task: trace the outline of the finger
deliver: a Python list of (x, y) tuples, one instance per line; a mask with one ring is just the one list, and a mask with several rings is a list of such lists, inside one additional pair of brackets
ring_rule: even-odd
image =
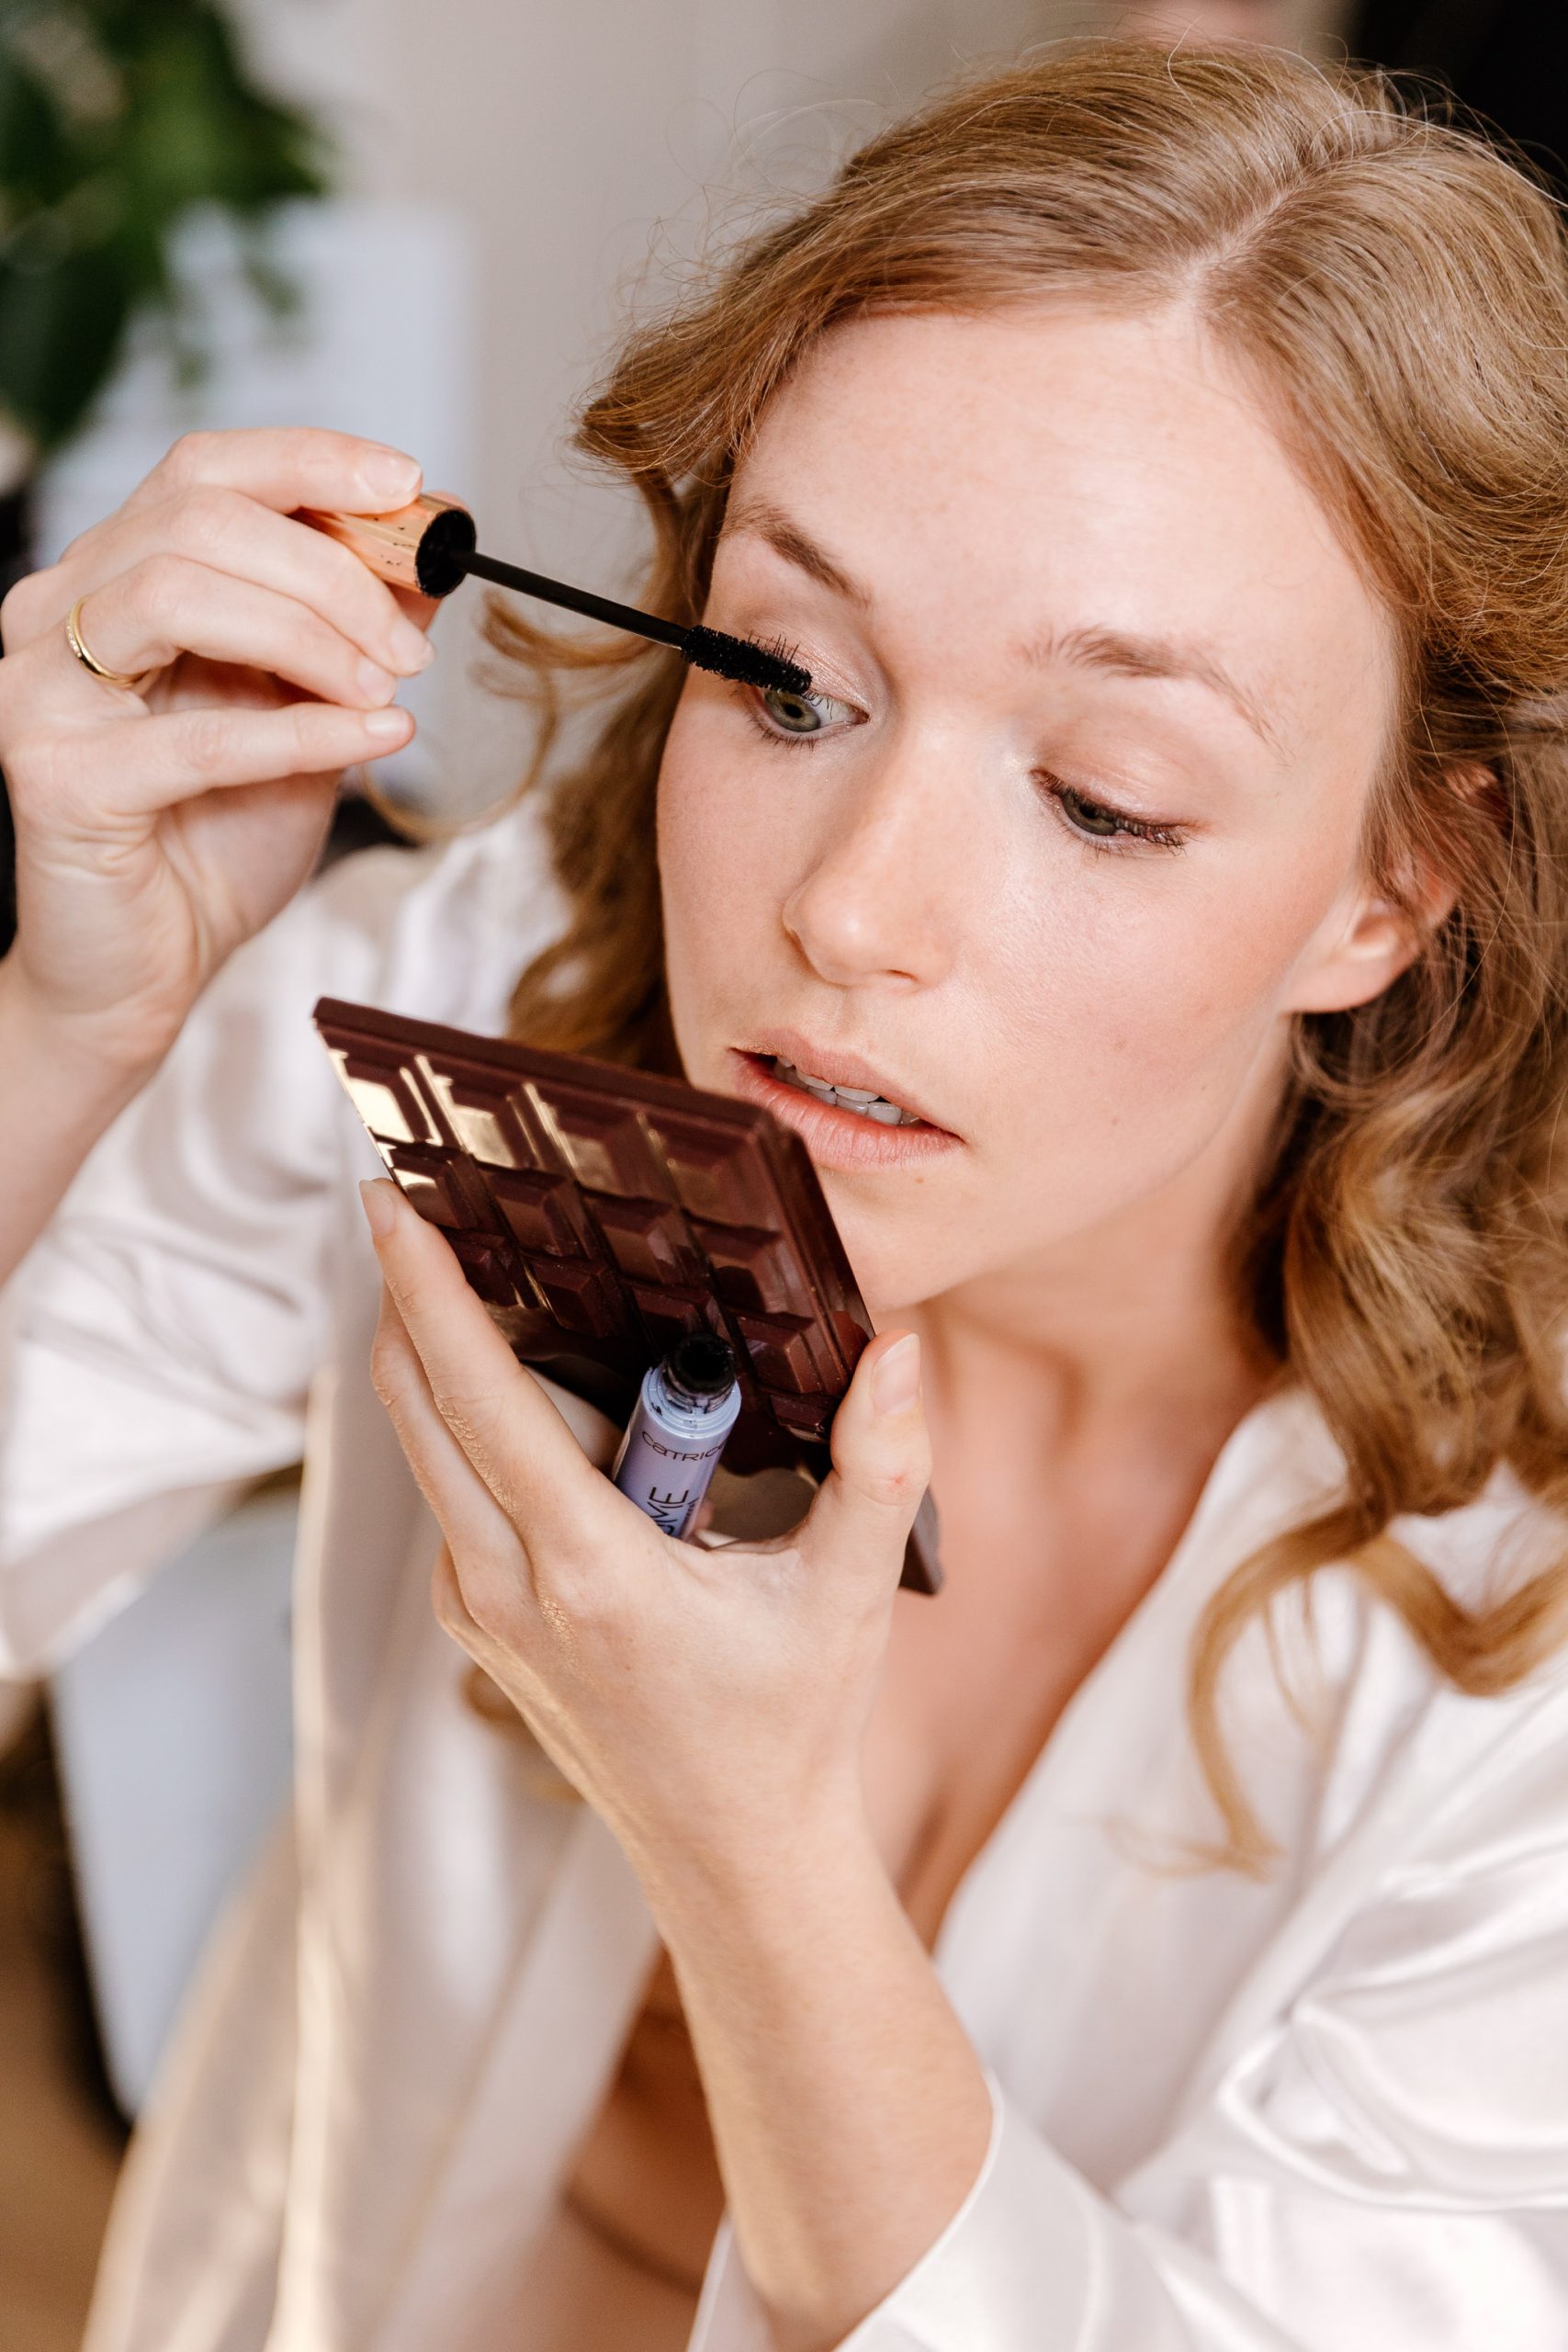
[[(480, 1680), (496, 1697), (505, 1713), (491, 1714), (493, 1720), (515, 1719), (516, 1710), (479, 1660), (479, 1652), (486, 1647), (485, 1637), (469, 1611), (449, 1545), (444, 1542), (439, 1547), (430, 1580), (430, 1604), (438, 1625), (479, 1664)], [(480, 1706), (480, 1713), (491, 1713), (491, 1710)]]
[[(400, 680), (309, 606), (290, 597), (175, 555), (163, 554), (149, 558), (81, 601), (77, 632), (97, 660), (111, 670), (134, 675), (167, 666), (186, 652), (217, 662), (243, 665), (280, 678), (327, 701), (373, 708), (391, 700)], [(49, 641), (62, 684), (86, 673), (62, 632)]]
[(862, 1355), (850, 1388), (835, 1415), (830, 1436), (832, 1468), (815, 1500), (800, 1541), (806, 1557), (830, 1564), (835, 1574), (862, 1571), (873, 1584), (897, 1585), (908, 1536), (931, 1476), (930, 1445), (919, 1392), (920, 1346), (916, 1334), (893, 1332), (880, 1335)]
[(414, 458), (380, 443), (328, 430), (310, 428), (259, 428), (187, 434), (175, 443), (126, 503), (128, 510), (160, 502), (176, 491), (212, 486), (232, 490), (283, 514), (304, 506), (356, 513), (388, 513), (411, 503), (419, 493), (423, 471)]
[(299, 776), (328, 776), (405, 746), (415, 729), (412, 715), (396, 706), (364, 712), (304, 700), (272, 711), (227, 706), (153, 715), (139, 705), (141, 716), (91, 729), (20, 737), (6, 746), (6, 774), (19, 812), (59, 836), (99, 840), (120, 820), (138, 820), (209, 791)]
[(437, 605), (423, 599), (402, 600), (346, 548), (303, 523), (276, 514), (231, 490), (220, 487), (188, 491), (160, 503), (118, 514), (72, 545), (55, 571), (21, 584), (7, 601), (8, 642), (21, 642), (64, 616), (77, 598), (103, 587), (149, 560), (174, 555), (295, 599), (355, 642), (367, 655), (401, 676), (419, 674), (433, 656), (425, 632)]
[(372, 1353), (372, 1380), (425, 1498), (449, 1546), (465, 1557), (488, 1558), (525, 1565), (516, 1532), (439, 1414), (420, 1360), (390, 1292), (385, 1289)]
[(517, 1533), (456, 1442), (435, 1407), (423, 1370), (391, 1295), (385, 1286), (372, 1354), (372, 1381), (444, 1538), (432, 1579), (431, 1598), (437, 1622), (477, 1659), (488, 1657), (498, 1640), (514, 1664), (523, 1618), (536, 1603), (527, 1555)]
[(623, 1532), (623, 1514), (633, 1507), (589, 1464), (566, 1422), (537, 1382), (518, 1362), (464, 1279), (459, 1263), (438, 1232), (405, 1202), (397, 1186), (385, 1180), (361, 1187), (382, 1272), (419, 1357), (440, 1416), (531, 1552), (540, 1544), (570, 1557)]

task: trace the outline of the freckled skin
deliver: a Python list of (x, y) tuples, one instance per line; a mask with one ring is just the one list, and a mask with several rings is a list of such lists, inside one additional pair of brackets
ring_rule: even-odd
[[(878, 1312), (955, 1295), (1002, 1302), (1015, 1323), (1075, 1265), (1133, 1266), (1156, 1250), (1206, 1248), (1261, 1151), (1292, 1012), (1360, 1002), (1386, 986), (1412, 952), (1403, 924), (1371, 895), (1357, 857), (1368, 792), (1391, 725), (1395, 679), (1390, 624), (1278, 437), (1258, 393), (1181, 311), (1141, 318), (1058, 308), (1001, 318), (900, 317), (852, 323), (824, 342), (767, 410), (733, 494), (782, 507), (872, 598), (862, 613), (748, 532), (721, 540), (706, 617), (713, 626), (795, 642), (830, 706), (829, 729), (809, 749), (765, 743), (733, 689), (693, 673), (671, 729), (660, 786), (659, 839), (673, 1016), (688, 1075), (701, 1086), (731, 1087), (728, 1050), (782, 1023), (904, 1079), (965, 1148), (916, 1170), (825, 1172), (825, 1187), (870, 1301)], [(1263, 714), (1270, 741), (1208, 683), (1118, 675), (1058, 654), (1030, 663), (1020, 646), (1090, 628), (1201, 642)], [(1184, 847), (1083, 840), (1043, 775), (1140, 820), (1181, 829)]]

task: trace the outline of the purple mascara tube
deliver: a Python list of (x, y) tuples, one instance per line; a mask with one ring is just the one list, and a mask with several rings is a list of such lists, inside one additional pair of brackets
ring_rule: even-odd
[(610, 1472), (615, 1484), (669, 1535), (683, 1538), (702, 1501), (742, 1403), (733, 1348), (721, 1337), (702, 1333), (685, 1336), (644, 1377), (637, 1404)]

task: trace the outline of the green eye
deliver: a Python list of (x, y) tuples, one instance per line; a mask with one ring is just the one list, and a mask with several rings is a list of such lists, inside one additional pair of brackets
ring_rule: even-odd
[(810, 735), (821, 730), (825, 721), (818, 705), (828, 698), (792, 692), (786, 689), (773, 688), (763, 691), (762, 699), (770, 718), (781, 730), (793, 735)]

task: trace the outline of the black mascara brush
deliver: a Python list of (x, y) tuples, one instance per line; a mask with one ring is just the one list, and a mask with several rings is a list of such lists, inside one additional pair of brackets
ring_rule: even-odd
[(359, 515), (322, 510), (301, 510), (301, 518), (347, 546), (376, 574), (389, 582), (440, 600), (471, 575), (677, 650), (691, 664), (739, 684), (797, 695), (810, 691), (811, 674), (798, 664), (757, 643), (701, 626), (685, 627), (479, 553), (474, 516), (458, 503), (429, 493), (403, 509), (378, 515)]

